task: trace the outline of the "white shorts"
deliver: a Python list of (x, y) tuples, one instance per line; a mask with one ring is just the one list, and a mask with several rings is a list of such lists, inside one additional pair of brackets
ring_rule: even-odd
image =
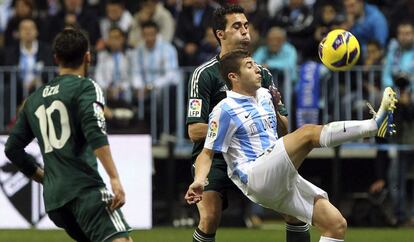
[(315, 197), (320, 196), (328, 198), (327, 193), (303, 178), (298, 173), (290, 159), (284, 147), (283, 138), (277, 140), (273, 149), (256, 159), (252, 164), (248, 172), (248, 179), (246, 195), (253, 201), (263, 206), (274, 210), (281, 213), (295, 217), (300, 220), (307, 223), (312, 224), (312, 217)]

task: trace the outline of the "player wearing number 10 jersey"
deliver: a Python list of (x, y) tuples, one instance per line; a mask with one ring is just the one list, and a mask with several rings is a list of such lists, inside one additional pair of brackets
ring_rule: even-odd
[[(105, 102), (100, 87), (92, 80), (85, 77), (90, 60), (87, 38), (81, 31), (73, 29), (66, 29), (56, 37), (53, 47), (54, 56), (59, 65), (59, 75), (28, 97), (11, 132), (7, 142), (5, 152), (8, 158), (27, 176), (43, 184), (45, 206), (49, 216), (56, 225), (65, 229), (72, 238), (78, 241), (131, 241), (129, 234), (130, 229), (119, 209), (125, 202), (125, 195), (115, 166), (110, 151), (106, 134), (103, 110)], [(34, 138), (38, 139), (44, 162), (44, 168), (40, 168), (23, 150)], [(99, 158), (110, 178), (113, 196), (106, 188), (97, 170), (96, 156)]]

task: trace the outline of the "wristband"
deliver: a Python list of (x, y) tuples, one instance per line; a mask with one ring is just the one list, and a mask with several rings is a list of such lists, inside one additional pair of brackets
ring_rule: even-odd
[(277, 113), (278, 111), (280, 115), (284, 116), (288, 116), (288, 112), (284, 104), (280, 104), (278, 105), (277, 106)]

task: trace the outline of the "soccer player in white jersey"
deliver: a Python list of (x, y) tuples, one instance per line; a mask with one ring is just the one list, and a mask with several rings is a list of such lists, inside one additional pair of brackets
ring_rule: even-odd
[(197, 203), (202, 200), (203, 191), (213, 156), (215, 152), (222, 152), (228, 167), (228, 176), (249, 199), (263, 206), (294, 217), (302, 221), (312, 224), (320, 230), (321, 234), (320, 242), (339, 242), (344, 240), (347, 223), (339, 211), (329, 201), (326, 192), (312, 184), (300, 176), (297, 171), (309, 152), (315, 147), (333, 147), (345, 142), (366, 137), (392, 135), (395, 131), (392, 122), (392, 115), (397, 101), (396, 95), (390, 87), (385, 89), (380, 108), (374, 115), (372, 119), (357, 121), (343, 121), (333, 122), (326, 125), (306, 125), (280, 138), (277, 135), (278, 124), (272, 97), (277, 94), (261, 87), (261, 77), (259, 68), (247, 52), (243, 50), (237, 50), (224, 55), (220, 61), (221, 73), (231, 91), (227, 92), (227, 98), (223, 99), (213, 110), (209, 118), (209, 126), (204, 148), (197, 158), (196, 163), (194, 182), (190, 185), (185, 197), (188, 203)]

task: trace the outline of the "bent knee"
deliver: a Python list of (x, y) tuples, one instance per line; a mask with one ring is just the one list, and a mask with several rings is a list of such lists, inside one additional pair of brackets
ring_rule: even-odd
[(341, 215), (334, 217), (333, 219), (332, 217), (328, 223), (328, 225), (325, 229), (331, 233), (333, 237), (339, 238), (343, 238), (345, 235), (347, 228), (347, 222), (345, 218)]
[(337, 224), (337, 229), (338, 233), (342, 234), (346, 234), (345, 233), (347, 229), (347, 223), (346, 219), (342, 216), (341, 216), (338, 221)]
[(315, 140), (319, 141), (318, 140), (316, 136), (318, 125), (310, 124), (306, 124), (304, 125), (298, 129), (298, 131), (300, 130), (301, 137), (303, 141), (305, 141), (311, 146), (315, 141)]

